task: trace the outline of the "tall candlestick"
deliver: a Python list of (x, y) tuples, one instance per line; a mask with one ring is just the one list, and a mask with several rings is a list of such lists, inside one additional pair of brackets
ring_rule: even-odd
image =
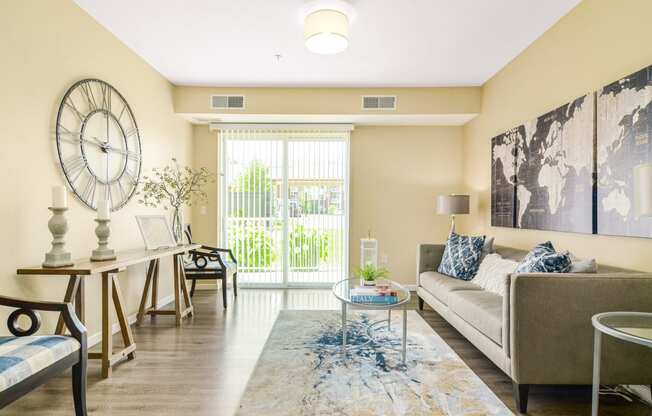
[(110, 220), (99, 218), (95, 220), (98, 224), (95, 230), (95, 232), (98, 238), (98, 248), (92, 251), (92, 254), (90, 260), (93, 261), (104, 261), (117, 259), (114, 250), (108, 247), (108, 241), (110, 234), (110, 230), (109, 226)]
[(68, 208), (58, 208), (52, 207), (48, 209), (52, 212), (52, 216), (48, 222), (49, 229), (53, 236), (52, 244), (52, 248), (45, 256), (44, 267), (52, 267), (54, 268), (74, 265), (71, 259), (71, 254), (65, 250), (65, 242), (64, 237), (68, 229), (67, 221), (64, 215)]
[(67, 208), (67, 191), (65, 186), (53, 186), (52, 189), (52, 208)]
[(100, 200), (98, 204), (97, 217), (97, 219), (102, 220), (109, 220), (110, 218), (110, 205), (108, 200)]

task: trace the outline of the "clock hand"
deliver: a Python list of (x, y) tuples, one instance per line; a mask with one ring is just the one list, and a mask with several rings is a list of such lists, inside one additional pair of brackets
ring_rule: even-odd
[[(94, 136), (90, 136), (90, 138), (94, 140), (101, 146), (105, 146), (106, 143), (102, 141), (98, 138)], [(82, 141), (86, 141), (83, 137), (82, 140)], [(94, 144), (96, 143), (89, 142), (89, 143)]]
[(109, 118), (108, 114), (105, 114), (106, 120), (106, 142), (108, 145), (109, 141)]
[(92, 137), (91, 138), (95, 139), (97, 142), (90, 141), (80, 136), (79, 142), (85, 143), (91, 145), (96, 146), (100, 148), (102, 148), (104, 147), (104, 143), (100, 141), (96, 138)]

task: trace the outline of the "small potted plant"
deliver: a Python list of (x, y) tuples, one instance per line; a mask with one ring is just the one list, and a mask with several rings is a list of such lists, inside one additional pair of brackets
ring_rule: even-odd
[(360, 279), (360, 284), (363, 286), (375, 286), (378, 279), (382, 278), (387, 277), (389, 273), (387, 269), (383, 268), (379, 268), (371, 263), (366, 263), (363, 267), (357, 268), (355, 273)]

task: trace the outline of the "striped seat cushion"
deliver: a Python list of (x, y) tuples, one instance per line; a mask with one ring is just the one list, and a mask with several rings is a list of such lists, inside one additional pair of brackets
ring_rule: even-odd
[(65, 336), (50, 335), (52, 336), (0, 337), (0, 391), (3, 391), (22, 381), (80, 349), (80, 344), (76, 339)]

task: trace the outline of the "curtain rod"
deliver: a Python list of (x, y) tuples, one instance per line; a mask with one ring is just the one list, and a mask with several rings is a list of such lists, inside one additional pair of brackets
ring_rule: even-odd
[(337, 123), (255, 123), (232, 123), (212, 122), (208, 124), (211, 131), (218, 130), (235, 130), (239, 129), (246, 130), (317, 130), (340, 131), (353, 131), (355, 126), (353, 124)]

